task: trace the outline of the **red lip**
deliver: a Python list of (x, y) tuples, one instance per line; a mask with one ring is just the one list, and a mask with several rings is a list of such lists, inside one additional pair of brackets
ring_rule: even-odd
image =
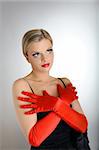
[(49, 65), (49, 63), (47, 63), (40, 66), (44, 67), (48, 67)]

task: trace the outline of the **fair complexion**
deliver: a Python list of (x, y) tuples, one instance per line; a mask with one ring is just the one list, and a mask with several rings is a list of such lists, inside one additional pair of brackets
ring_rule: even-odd
[[(32, 42), (28, 45), (27, 50), (27, 56), (28, 54), (27, 58), (29, 63), (31, 64), (33, 72), (32, 70), (31, 74), (32, 72), (32, 78), (35, 80), (43, 81), (43, 82), (51, 79), (50, 75), (49, 74), (50, 68), (52, 67), (54, 56), (54, 54), (51, 42), (49, 41), (51, 40), (45, 39), (40, 40), (42, 41), (36, 42)], [(47, 63), (51, 64), (47, 67), (42, 67), (43, 64), (46, 64)]]

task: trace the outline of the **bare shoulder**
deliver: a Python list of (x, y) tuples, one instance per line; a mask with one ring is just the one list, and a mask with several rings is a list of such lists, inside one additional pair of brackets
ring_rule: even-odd
[(23, 88), (25, 88), (25, 84), (24, 80), (20, 79), (18, 79), (14, 81), (12, 85), (12, 93), (15, 98), (19, 93), (20, 93)]
[(70, 83), (71, 83), (70, 79), (67, 78), (67, 77), (63, 77), (61, 78), (65, 84), (66, 85)]
[(15, 104), (20, 102), (16, 101), (17, 96), (22, 96), (21, 93), (23, 90), (29, 91), (30, 90), (26, 82), (24, 82), (26, 81), (21, 78), (20, 78), (16, 80), (15, 80), (12, 85), (12, 93), (14, 98), (13, 99), (13, 100)]
[(27, 81), (23, 79), (25, 78), (21, 78), (17, 79), (13, 82), (12, 87), (12, 91), (17, 94), (23, 90), (28, 90), (26, 91), (31, 92), (31, 90), (27, 82), (25, 82)]
[(20, 79), (17, 79), (14, 81), (12, 86), (13, 88), (21, 85), (21, 86), (25, 86), (23, 85), (26, 84), (24, 79), (22, 78), (18, 78)]
[[(20, 127), (23, 133), (27, 139), (28, 141), (28, 134), (30, 129), (37, 121), (37, 116), (35, 112), (33, 115), (25, 115), (24, 113), (26, 110), (20, 108), (19, 106), (23, 104), (28, 104), (28, 102), (19, 101), (17, 98), (19, 96), (20, 96), (24, 97), (25, 96), (21, 94), (21, 91), (24, 91), (22, 90), (26, 91), (31, 92), (29, 88), (27, 83), (22, 78), (18, 79), (13, 82), (12, 89), (12, 94), (13, 102), (16, 114), (16, 117)], [(31, 110), (32, 109), (27, 109), (27, 111)]]

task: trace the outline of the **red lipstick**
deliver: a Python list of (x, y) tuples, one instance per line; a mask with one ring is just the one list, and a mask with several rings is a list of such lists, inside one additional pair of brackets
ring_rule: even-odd
[(47, 63), (40, 66), (47, 68), (49, 65), (49, 63)]

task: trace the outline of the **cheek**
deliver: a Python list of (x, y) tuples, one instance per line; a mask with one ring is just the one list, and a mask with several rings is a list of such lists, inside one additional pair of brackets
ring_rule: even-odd
[(52, 63), (54, 59), (54, 55), (51, 55), (50, 57), (50, 61), (52, 61)]
[(36, 58), (31, 57), (30, 59), (30, 63), (34, 66), (37, 66), (40, 62), (40, 60)]

